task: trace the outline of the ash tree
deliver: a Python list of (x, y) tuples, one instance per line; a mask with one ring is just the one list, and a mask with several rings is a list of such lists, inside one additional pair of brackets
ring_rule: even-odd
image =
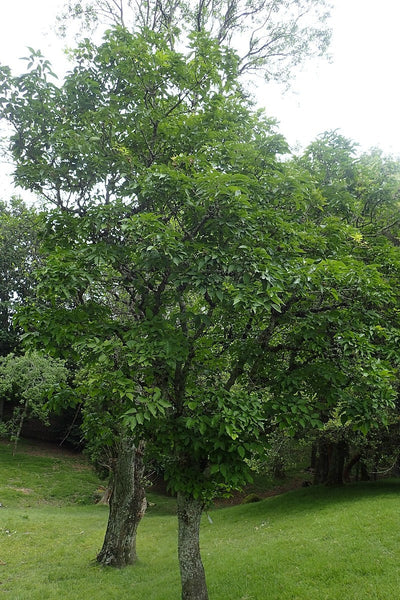
[[(360, 155), (356, 154), (356, 145), (335, 131), (325, 133), (309, 146), (301, 160), (308, 168), (317, 182), (326, 200), (325, 211), (354, 227), (353, 243), (346, 253), (356, 262), (353, 271), (353, 283), (357, 278), (354, 273), (369, 273), (364, 285), (364, 297), (361, 303), (354, 293), (350, 294), (349, 285), (338, 291), (342, 304), (346, 297), (351, 299), (351, 304), (338, 312), (335, 324), (330, 326), (332, 343), (330, 352), (341, 358), (340, 362), (343, 380), (353, 381), (351, 398), (353, 403), (364, 407), (364, 416), (361, 420), (353, 411), (352, 418), (347, 422), (344, 416), (340, 419), (331, 419), (328, 429), (327, 442), (322, 434), (320, 441), (322, 446), (329, 449), (329, 455), (334, 458), (337, 454), (335, 439), (340, 441), (343, 451), (348, 452), (348, 441), (354, 434), (348, 434), (349, 425), (351, 431), (357, 428), (373, 437), (380, 435), (385, 436), (397, 419), (397, 409), (399, 370), (398, 352), (395, 348), (399, 339), (399, 304), (398, 283), (400, 262), (399, 241), (399, 212), (400, 162), (376, 149)], [(343, 468), (330, 468), (326, 451), (322, 448), (321, 456), (327, 464), (327, 474), (336, 482), (343, 482)], [(386, 402), (390, 396), (393, 402)]]
[[(165, 458), (167, 482), (178, 498), (179, 539), (178, 548), (184, 599), (208, 597), (199, 548), (199, 528), (202, 509), (215, 495), (241, 486), (249, 476), (245, 459), (257, 451), (267, 409), (262, 387), (250, 391), (245, 374), (262, 341), (270, 336), (292, 250), (280, 248), (280, 240), (290, 231), (293, 240), (303, 226), (286, 207), (299, 201), (302, 191), (287, 184), (285, 168), (275, 157), (288, 148), (267, 119), (253, 111), (237, 82), (238, 58), (202, 32), (191, 35), (191, 50), (186, 56), (171, 49), (165, 36), (147, 30), (137, 36), (119, 28), (109, 32), (99, 49), (85, 42), (75, 54), (76, 66), (61, 86), (54, 85), (49, 64), (36, 52), (30, 72), (14, 79), (7, 68), (2, 70), (2, 115), (14, 128), (10, 148), (16, 162), (15, 177), (19, 184), (37, 192), (57, 206), (48, 216), (43, 248), (47, 260), (38, 275), (36, 301), (20, 313), (19, 321), (34, 344), (80, 365), (77, 387), (86, 398), (85, 421), (89, 435), (102, 436), (114, 455), (113, 489), (106, 537), (98, 561), (120, 567), (136, 560), (136, 530), (143, 512), (143, 492), (139, 490), (144, 444), (152, 454)], [(279, 206), (284, 194), (288, 203)]]
[[(276, 158), (288, 148), (269, 120), (253, 110), (237, 81), (239, 57), (202, 32), (190, 35), (190, 50), (186, 55), (171, 49), (167, 36), (147, 30), (135, 36), (120, 28), (111, 30), (98, 48), (86, 41), (75, 52), (75, 67), (59, 87), (53, 82), (50, 64), (38, 53), (32, 56), (31, 70), (18, 78), (2, 68), (1, 112), (15, 130), (10, 142), (17, 183), (40, 194), (56, 207), (48, 215), (42, 246), (46, 260), (38, 274), (37, 297), (18, 317), (31, 343), (79, 365), (76, 394), (85, 398), (84, 425), (88, 438), (106, 445), (113, 464), (113, 486), (106, 536), (97, 560), (106, 565), (123, 566), (136, 560), (136, 531), (144, 510), (143, 452), (163, 459), (168, 485), (177, 494), (179, 529), (178, 550), (184, 599), (207, 599), (206, 581), (198, 547), (201, 512), (214, 496), (240, 487), (250, 477), (246, 460), (259, 451), (266, 424), (280, 420), (285, 427), (317, 426), (319, 417), (316, 394), (309, 403), (308, 373), (287, 388), (277, 377), (277, 365), (290, 366), (290, 350), (281, 348), (291, 333), (301, 331), (301, 319), (310, 314), (307, 322), (338, 307), (338, 285), (345, 290), (356, 261), (339, 261), (356, 230), (330, 214), (323, 220), (325, 198), (306, 169)], [(365, 267), (353, 282), (354, 292), (361, 298), (368, 282), (385, 286), (374, 269)], [(273, 369), (273, 354), (282, 358)]]
[[(238, 81), (241, 58), (202, 31), (192, 32), (186, 54), (172, 49), (168, 35), (147, 29), (133, 35), (123, 28), (110, 29), (99, 48), (85, 40), (74, 54), (75, 66), (61, 85), (54, 84), (49, 63), (35, 52), (29, 72), (14, 78), (6, 67), (1, 70), (1, 115), (15, 128), (10, 143), (17, 184), (37, 192), (55, 207), (49, 212), (42, 246), (46, 260), (38, 274), (37, 297), (18, 317), (30, 340), (54, 355), (79, 364), (77, 391), (85, 399), (84, 426), (88, 436), (106, 446), (113, 463), (113, 486), (107, 532), (98, 561), (120, 567), (136, 559), (136, 531), (145, 506), (142, 486), (143, 452), (162, 458), (169, 487), (177, 494), (179, 529), (178, 550), (184, 599), (206, 599), (207, 589), (199, 548), (200, 513), (214, 496), (237, 488), (250, 477), (246, 460), (259, 451), (266, 424), (279, 421), (288, 428), (320, 425), (321, 389), (312, 388), (316, 373), (321, 374), (329, 326), (343, 308), (348, 310), (341, 322), (347, 326), (367, 300), (372, 307), (389, 306), (394, 296), (381, 272), (373, 265), (363, 264), (355, 254), (360, 242), (356, 225), (338, 216), (312, 174), (301, 165), (277, 160), (288, 148), (269, 120), (253, 110)], [(355, 404), (348, 402), (347, 415), (363, 420), (362, 389)], [(389, 392), (381, 401), (391, 404), (391, 372), (376, 375)], [(339, 385), (333, 376), (325, 379), (334, 387)], [(341, 395), (330, 394), (331, 407)], [(295, 352), (290, 346), (291, 337), (297, 342)], [(314, 371), (303, 368), (312, 361)]]

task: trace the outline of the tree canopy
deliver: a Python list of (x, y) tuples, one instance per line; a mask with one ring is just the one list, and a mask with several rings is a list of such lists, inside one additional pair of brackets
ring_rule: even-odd
[(398, 360), (393, 354), (398, 340), (398, 164), (373, 152), (355, 160), (352, 143), (335, 133), (325, 134), (298, 159), (280, 160), (288, 148), (270, 120), (254, 108), (239, 84), (240, 58), (202, 30), (189, 34), (190, 51), (186, 54), (171, 47), (169, 34), (148, 29), (133, 34), (118, 26), (107, 33), (101, 45), (83, 42), (75, 53), (75, 66), (59, 87), (53, 83), (50, 64), (37, 52), (27, 73), (15, 78), (6, 67), (1, 70), (0, 95), (1, 114), (15, 129), (9, 146), (16, 162), (15, 177), (19, 185), (39, 192), (55, 206), (47, 215), (43, 244), (44, 262), (38, 274), (35, 300), (19, 312), (19, 322), (32, 344), (79, 365), (76, 385), (85, 402), (86, 431), (111, 445), (117, 436), (119, 451), (147, 444), (147, 452), (163, 460), (168, 485), (178, 495), (179, 551), (184, 599), (208, 598), (197, 542), (201, 510), (214, 496), (236, 488), (249, 480), (249, 460), (261, 449), (266, 428), (277, 424), (294, 432), (303, 427), (319, 427), (331, 417), (362, 431), (386, 420), (397, 396)]
[(237, 54), (239, 73), (262, 72), (266, 79), (287, 83), (295, 68), (308, 59), (325, 55), (330, 42), (331, 31), (329, 27), (330, 5), (326, 0), (257, 0), (253, 1), (235, 0), (200, 0), (196, 1), (168, 0), (147, 0), (143, 2), (135, 0), (69, 0), (58, 18), (61, 32), (65, 33), (75, 21), (81, 24), (81, 36), (99, 26), (119, 25), (134, 33), (147, 29), (164, 35), (171, 49), (180, 49), (185, 43), (186, 35), (195, 32), (208, 35), (220, 45), (232, 48)]

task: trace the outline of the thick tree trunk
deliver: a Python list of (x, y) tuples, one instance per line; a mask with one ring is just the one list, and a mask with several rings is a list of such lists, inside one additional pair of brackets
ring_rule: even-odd
[(136, 550), (136, 536), (138, 525), (146, 510), (146, 499), (143, 484), (143, 473), (144, 469), (143, 458), (144, 444), (140, 443), (137, 449), (131, 439), (127, 438), (120, 441), (112, 476), (109, 517), (103, 546), (97, 557), (97, 561), (104, 566), (110, 566), (121, 568), (134, 563), (137, 559)]
[(204, 568), (201, 559), (199, 541), (200, 524), (203, 507), (201, 501), (197, 500), (190, 496), (186, 496), (178, 492), (177, 503), (178, 525), (178, 553), (182, 586), (182, 600), (208, 600), (208, 596)]

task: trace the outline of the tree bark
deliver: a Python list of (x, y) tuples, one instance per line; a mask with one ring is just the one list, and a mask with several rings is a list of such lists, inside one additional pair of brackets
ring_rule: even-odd
[(208, 595), (204, 569), (201, 558), (199, 540), (200, 524), (203, 507), (202, 502), (178, 492), (177, 503), (178, 527), (178, 553), (182, 587), (182, 600), (208, 600)]
[(310, 466), (311, 470), (315, 472), (317, 464), (317, 443), (315, 442), (313, 442), (311, 448), (310, 462)]
[(358, 463), (361, 458), (361, 452), (357, 452), (346, 464), (344, 468), (343, 477), (343, 478), (346, 483), (350, 481), (352, 468)]
[(344, 471), (345, 460), (348, 453), (348, 445), (346, 441), (342, 440), (333, 441), (320, 438), (317, 443), (316, 468), (314, 478), (314, 484), (341, 485), (344, 483), (343, 475)]
[(136, 547), (136, 536), (138, 525), (145, 512), (147, 504), (143, 484), (143, 474), (144, 468), (143, 459), (144, 443), (140, 443), (137, 448), (131, 439), (125, 438), (119, 443), (112, 475), (109, 516), (107, 528), (102, 548), (97, 557), (97, 561), (104, 566), (110, 566), (121, 568), (132, 564), (137, 560)]
[(29, 400), (27, 399), (24, 404), (24, 407), (19, 419), (17, 430), (15, 434), (14, 441), (13, 452), (13, 456), (16, 454), (17, 448), (18, 443), (20, 438), (23, 425), (27, 415), (28, 414)]
[(316, 443), (315, 461), (314, 484), (321, 484), (326, 482), (327, 477), (329, 468), (328, 445), (324, 439), (318, 439)]
[(345, 461), (348, 451), (348, 445), (343, 439), (335, 442), (330, 442), (328, 446), (329, 468), (327, 478), (325, 484), (328, 485), (343, 485), (344, 481), (343, 476)]

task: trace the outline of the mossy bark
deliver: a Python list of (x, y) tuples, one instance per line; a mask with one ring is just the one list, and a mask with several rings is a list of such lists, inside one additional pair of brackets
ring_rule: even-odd
[(97, 557), (97, 561), (104, 566), (110, 566), (121, 568), (132, 564), (137, 560), (136, 545), (136, 535), (139, 524), (146, 510), (146, 499), (143, 484), (143, 473), (144, 469), (143, 458), (144, 444), (139, 444), (137, 448), (131, 439), (125, 438), (119, 443), (112, 475), (109, 517), (107, 528), (102, 548)]
[(182, 587), (182, 600), (208, 600), (208, 596), (204, 568), (201, 560), (199, 538), (201, 517), (203, 508), (201, 501), (197, 500), (190, 496), (186, 496), (178, 492), (177, 503), (178, 527), (178, 553)]

